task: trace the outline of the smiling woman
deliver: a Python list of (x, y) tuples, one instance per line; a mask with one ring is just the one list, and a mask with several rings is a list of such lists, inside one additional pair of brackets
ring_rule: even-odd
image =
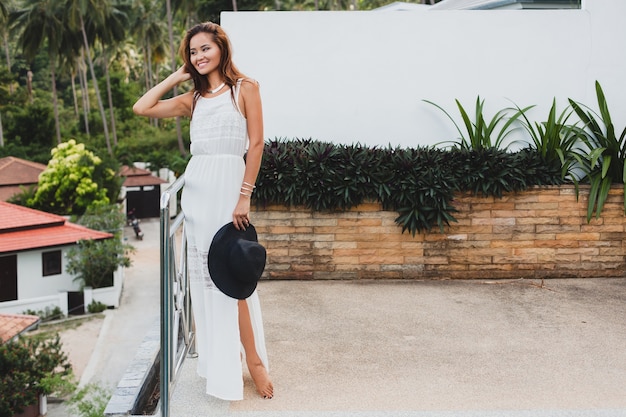
[[(243, 400), (242, 358), (239, 347), (244, 346), (246, 363), (259, 394), (266, 398), (273, 398), (273, 386), (268, 374), (268, 365), (259, 300), (256, 290), (248, 297), (241, 299), (226, 295), (214, 283), (208, 268), (209, 249), (217, 231), (226, 225), (232, 225), (239, 232), (252, 227), (250, 220), (250, 202), (260, 167), (264, 146), (262, 109), (258, 83), (242, 74), (232, 62), (230, 41), (220, 25), (208, 22), (192, 27), (187, 33), (179, 49), (185, 64), (140, 98), (132, 109), (138, 114), (156, 118), (190, 116), (191, 157), (185, 172), (185, 185), (181, 200), (188, 246), (188, 265), (198, 353), (198, 374), (207, 379), (206, 393), (225, 400)], [(194, 86), (192, 91), (164, 100), (160, 100), (172, 87), (192, 79)], [(243, 255), (238, 262), (244, 263), (249, 260)]]

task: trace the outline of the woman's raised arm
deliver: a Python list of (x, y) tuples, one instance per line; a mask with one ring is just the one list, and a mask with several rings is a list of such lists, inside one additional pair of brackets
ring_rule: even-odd
[(138, 115), (154, 118), (164, 118), (184, 116), (190, 117), (191, 113), (191, 106), (193, 99), (193, 92), (187, 92), (169, 99), (161, 100), (161, 98), (179, 84), (188, 80), (192, 77), (185, 71), (184, 66), (180, 68), (148, 91), (134, 104), (133, 109), (134, 113)]

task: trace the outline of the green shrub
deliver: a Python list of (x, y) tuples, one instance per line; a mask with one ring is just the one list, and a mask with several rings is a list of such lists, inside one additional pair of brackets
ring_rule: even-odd
[(48, 305), (44, 310), (40, 310), (36, 311), (29, 309), (23, 312), (23, 314), (30, 315), (38, 316), (42, 322), (44, 322), (61, 319), (64, 316), (62, 311), (59, 306), (55, 306), (51, 309)]
[(273, 204), (292, 206), (303, 206), (315, 211), (329, 211), (346, 210), (367, 201), (379, 201), (384, 209), (398, 211), (397, 223), (403, 230), (413, 234), (437, 227), (441, 231), (454, 220), (454, 194), (458, 192), (470, 192), (477, 195), (501, 197), (504, 192), (519, 191), (531, 186), (562, 183), (560, 164), (547, 161), (536, 149), (528, 148), (513, 152), (491, 148), (470, 149), (466, 148), (437, 149), (433, 147), (411, 148), (371, 148), (361, 145), (340, 145), (310, 140), (298, 140), (289, 141), (277, 139), (266, 143), (254, 198), (258, 207)]
[(73, 376), (70, 363), (62, 348), (58, 334), (49, 339), (30, 338), (18, 338), (17, 340), (0, 345), (0, 407), (0, 416), (10, 416), (21, 413), (25, 407), (35, 403), (40, 394), (48, 395), (60, 391), (67, 392), (73, 390)]
[(93, 300), (88, 306), (88, 312), (91, 313), (99, 313), (107, 309), (107, 305), (98, 301)]

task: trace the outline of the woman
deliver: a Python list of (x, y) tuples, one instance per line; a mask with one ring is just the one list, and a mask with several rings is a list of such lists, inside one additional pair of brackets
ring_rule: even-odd
[[(262, 109), (258, 83), (244, 76), (233, 63), (229, 39), (221, 27), (211, 21), (193, 26), (182, 41), (180, 50), (185, 64), (135, 102), (133, 109), (136, 114), (154, 118), (185, 116), (190, 117), (191, 158), (186, 169), (181, 205), (185, 216), (185, 229), (188, 245), (188, 266), (195, 323), (198, 358), (198, 373), (207, 380), (206, 393), (225, 400), (239, 400), (243, 398), (243, 386), (241, 362), (241, 345), (244, 349), (246, 363), (259, 394), (266, 398), (273, 398), (273, 386), (269, 377), (259, 300), (256, 290), (247, 300), (239, 300), (226, 296), (212, 282), (207, 265), (207, 255), (214, 235), (222, 226), (232, 221), (236, 229), (243, 230), (250, 224), (250, 199), (259, 170), (264, 146)], [(168, 99), (160, 99), (177, 85), (191, 79), (195, 85), (193, 90)]]

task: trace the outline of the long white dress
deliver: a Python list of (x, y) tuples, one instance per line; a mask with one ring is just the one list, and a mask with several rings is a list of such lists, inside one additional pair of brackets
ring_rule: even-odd
[[(181, 200), (181, 206), (185, 216), (185, 228), (188, 246), (188, 267), (192, 303), (196, 333), (196, 347), (198, 354), (198, 374), (206, 379), (206, 393), (224, 400), (243, 400), (242, 354), (238, 321), (238, 301), (225, 295), (214, 285), (208, 272), (207, 255), (213, 236), (224, 225), (232, 221), (232, 214), (240, 196), (240, 189), (243, 180), (245, 165), (243, 157), (248, 145), (247, 122), (241, 113), (238, 105), (240, 81), (234, 89), (237, 104), (233, 103), (230, 90), (225, 89), (219, 95), (208, 98), (200, 97), (195, 106), (190, 124), (191, 152), (192, 156), (185, 171), (185, 183)], [(247, 300), (258, 354), (269, 372), (259, 299), (256, 290)]]

